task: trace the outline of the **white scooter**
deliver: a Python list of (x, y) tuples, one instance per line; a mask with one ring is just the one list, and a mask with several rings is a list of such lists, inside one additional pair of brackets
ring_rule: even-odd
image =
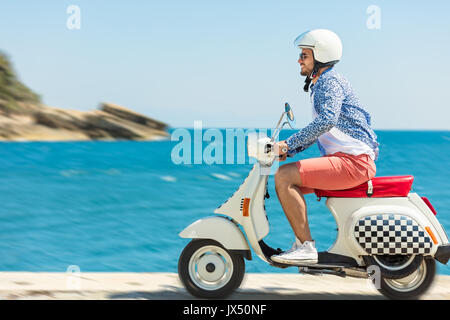
[[(437, 219), (435, 211), (429, 200), (410, 191), (413, 180), (413, 176), (377, 177), (357, 187), (347, 190), (336, 191), (316, 190), (317, 197), (327, 197), (326, 204), (336, 221), (338, 228), (337, 239), (328, 251), (318, 253), (318, 264), (298, 265), (299, 271), (306, 274), (328, 274), (372, 279), (382, 294), (393, 299), (406, 299), (417, 298), (430, 287), (436, 272), (435, 260), (447, 265), (450, 255), (450, 246), (447, 234)], [(244, 259), (252, 260), (251, 250), (261, 259), (273, 266), (283, 268), (293, 266), (280, 264), (271, 260), (271, 256), (282, 251), (270, 247), (262, 240), (269, 234), (269, 224), (265, 209), (265, 199), (268, 195), (267, 182), (271, 167), (278, 156), (272, 150), (273, 144), (282, 128), (295, 118), (288, 103), (278, 123), (272, 138), (248, 136), (247, 152), (249, 156), (258, 159), (248, 176), (233, 195), (213, 212), (217, 215), (198, 220), (179, 233), (180, 237), (193, 239), (184, 249), (179, 259), (178, 270), (180, 280), (192, 295), (203, 298), (224, 298), (238, 288), (242, 281), (245, 271)], [(285, 115), (288, 120), (280, 124)]]

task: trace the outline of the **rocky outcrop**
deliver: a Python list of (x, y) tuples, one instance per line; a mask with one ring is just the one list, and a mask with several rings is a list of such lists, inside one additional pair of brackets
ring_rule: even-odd
[(60, 141), (101, 140), (149, 140), (162, 139), (168, 137), (167, 128), (167, 124), (160, 122), (117, 105), (106, 103), (102, 103), (99, 110), (85, 111), (68, 110), (43, 106), (34, 109), (27, 114), (10, 114), (7, 116), (0, 117), (0, 140), (21, 141), (25, 140), (30, 141)]
[(148, 140), (163, 139), (168, 137), (167, 129), (169, 125), (123, 107), (109, 103), (101, 103), (99, 110), (87, 111), (80, 111), (49, 107), (42, 104), (39, 96), (33, 92), (18, 80), (7, 57), (0, 53), (0, 141), (69, 141), (92, 140)]

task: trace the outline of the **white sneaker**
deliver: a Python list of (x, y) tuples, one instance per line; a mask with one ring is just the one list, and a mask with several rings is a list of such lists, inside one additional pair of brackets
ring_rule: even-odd
[(273, 255), (271, 258), (273, 261), (284, 264), (296, 265), (311, 264), (317, 264), (318, 260), (318, 253), (315, 247), (315, 241), (306, 241), (302, 244), (298, 246), (297, 240), (291, 249), (278, 255)]
[(286, 251), (285, 251), (280, 254), (285, 254), (290, 253), (296, 250), (302, 246), (302, 242), (297, 238), (295, 238), (295, 240), (291, 248)]

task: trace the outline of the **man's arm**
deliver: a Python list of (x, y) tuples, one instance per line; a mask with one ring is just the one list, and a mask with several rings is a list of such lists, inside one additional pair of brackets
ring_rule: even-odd
[(314, 106), (319, 115), (307, 126), (298, 132), (286, 139), (286, 143), (289, 148), (288, 154), (291, 156), (299, 152), (303, 151), (316, 142), (321, 135), (327, 132), (336, 125), (341, 111), (342, 103), (344, 99), (343, 89), (337, 80), (333, 79), (329, 79), (315, 92), (314, 101)]

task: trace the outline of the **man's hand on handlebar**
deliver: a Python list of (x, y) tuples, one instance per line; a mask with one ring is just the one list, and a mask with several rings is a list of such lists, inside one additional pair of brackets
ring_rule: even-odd
[(276, 155), (277, 153), (278, 157), (278, 161), (280, 161), (281, 162), (286, 160), (287, 156), (287, 152), (289, 149), (288, 145), (284, 142), (286, 141), (281, 141), (274, 143), (273, 149)]

